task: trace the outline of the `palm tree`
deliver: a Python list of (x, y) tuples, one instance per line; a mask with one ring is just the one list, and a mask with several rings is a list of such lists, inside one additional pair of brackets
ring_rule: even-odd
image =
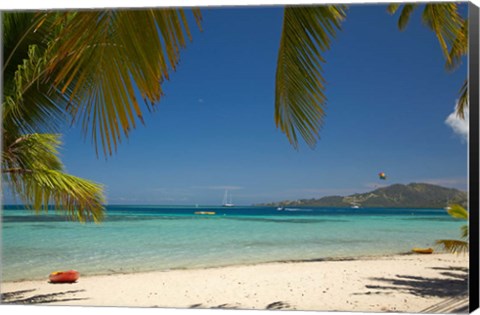
[[(101, 218), (102, 193), (99, 185), (75, 177), (68, 177), (69, 182), (57, 181), (63, 168), (56, 155), (60, 140), (55, 135), (65, 123), (80, 124), (85, 136), (89, 136), (97, 151), (100, 147), (105, 157), (114, 153), (121, 141), (139, 123), (143, 123), (143, 110), (153, 110), (162, 97), (162, 84), (177, 67), (181, 50), (191, 36), (188, 19), (184, 11), (180, 9), (156, 10), (110, 10), (71, 12), (4, 13), (4, 64), (2, 68), (4, 80), (4, 115), (2, 124), (3, 138), (2, 173), (4, 178), (22, 198), (25, 202), (33, 204), (35, 209), (45, 208), (52, 198), (58, 207), (65, 207), (80, 218)], [(347, 7), (343, 5), (329, 6), (289, 6), (285, 8), (277, 65), (275, 92), (275, 123), (286, 135), (291, 144), (297, 149), (300, 136), (311, 147), (315, 146), (323, 123), (326, 100), (322, 66), (325, 61), (321, 54), (329, 49), (346, 16)], [(436, 34), (446, 58), (449, 69), (453, 69), (466, 52), (467, 21), (460, 17), (456, 3), (425, 4), (423, 20)], [(26, 148), (17, 145), (25, 142), (24, 138), (38, 142), (37, 157), (48, 153), (50, 162), (40, 165), (34, 164), (34, 154), (28, 160)], [(399, 24), (403, 29), (416, 5), (406, 4), (401, 11)], [(467, 105), (467, 84), (457, 111), (460, 116)], [(194, 20), (200, 29), (201, 15), (197, 9), (192, 9)], [(390, 5), (389, 12), (393, 13), (399, 9), (400, 5)], [(83, 186), (82, 194), (75, 189)], [(57, 172), (47, 173), (45, 169)]]
[[(100, 221), (104, 215), (104, 199), (102, 185), (65, 173), (64, 168), (58, 156), (58, 149), (61, 144), (59, 132), (66, 123), (81, 122), (85, 134), (89, 133), (96, 148), (99, 138), (105, 155), (112, 154), (121, 138), (121, 132), (125, 137), (136, 124), (135, 116), (142, 122), (142, 115), (135, 89), (137, 89), (150, 110), (162, 95), (161, 83), (178, 64), (180, 48), (185, 46), (185, 38), (190, 36), (184, 11), (166, 10), (67, 12), (51, 12), (33, 13), (19, 12), (3, 14), (4, 46), (4, 63), (2, 67), (4, 82), (2, 129), (2, 177), (15, 195), (19, 196), (25, 204), (37, 211), (48, 210), (49, 204), (53, 203), (55, 209), (62, 210), (75, 219)], [(200, 23), (200, 16), (197, 10), (192, 10), (196, 19)]]
[(74, 219), (81, 221), (91, 220), (98, 222), (104, 217), (103, 208), (104, 199), (101, 185), (66, 173), (58, 155), (58, 149), (61, 144), (60, 135), (56, 133), (46, 133), (46, 131), (55, 132), (62, 119), (62, 113), (61, 109), (53, 97), (49, 97), (48, 86), (35, 78), (39, 76), (46, 59), (40, 47), (43, 43), (37, 39), (38, 44), (27, 45), (16, 38), (22, 22), (28, 22), (31, 14), (17, 14), (4, 14), (4, 51), (7, 58), (3, 68), (4, 78), (3, 90), (4, 94), (2, 125), (2, 178), (4, 183), (8, 183), (11, 191), (20, 197), (25, 204), (38, 212), (42, 210), (48, 211), (49, 203), (53, 203), (56, 209), (61, 209)]
[[(435, 244), (442, 246), (446, 250), (452, 253), (463, 253), (468, 252), (469, 245), (468, 240), (469, 231), (468, 229), (468, 225), (463, 225), (461, 228), (461, 236), (462, 240), (437, 240)], [(465, 220), (468, 220), (468, 211), (460, 205), (454, 204), (449, 207), (448, 212), (452, 217)]]

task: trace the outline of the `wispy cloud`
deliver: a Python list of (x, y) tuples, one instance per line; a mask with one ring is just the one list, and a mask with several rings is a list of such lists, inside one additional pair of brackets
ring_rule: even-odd
[(218, 185), (220, 186), (209, 186), (203, 187), (201, 188), (212, 190), (239, 190), (244, 189), (244, 187), (238, 186), (222, 185)]
[(174, 187), (158, 187), (150, 189), (150, 191), (156, 193), (156, 195), (180, 195), (193, 196), (194, 194), (190, 188)]
[(463, 141), (467, 142), (468, 140), (469, 126), (469, 112), (468, 110), (469, 109), (465, 110), (465, 119), (462, 119), (458, 117), (455, 110), (446, 118), (445, 122), (448, 126), (452, 128), (455, 134), (459, 135)]
[(131, 203), (140, 202), (141, 200), (137, 198), (131, 197), (122, 197), (124, 196), (118, 197), (107, 197), (107, 204), (112, 203)]
[(287, 194), (293, 194), (298, 196), (315, 197), (320, 197), (330, 195), (348, 195), (364, 191), (363, 189), (357, 188), (300, 188), (298, 189), (291, 189), (285, 192)]
[(369, 189), (374, 189), (386, 187), (390, 185), (391, 184), (384, 183), (368, 182), (369, 183), (365, 183), (364, 186), (365, 187)]

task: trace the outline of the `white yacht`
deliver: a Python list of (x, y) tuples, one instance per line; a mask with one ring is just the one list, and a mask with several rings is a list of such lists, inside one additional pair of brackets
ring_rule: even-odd
[(235, 205), (232, 202), (232, 197), (228, 195), (228, 190), (225, 190), (225, 193), (223, 201), (223, 207), (232, 207)]

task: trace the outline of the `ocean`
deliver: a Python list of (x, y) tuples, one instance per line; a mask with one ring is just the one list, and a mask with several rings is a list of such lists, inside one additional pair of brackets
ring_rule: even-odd
[[(330, 208), (287, 208), (283, 211), (267, 207), (242, 207), (224, 208), (220, 207), (140, 206), (121, 206), (109, 205), (106, 218), (101, 224), (72, 222), (50, 210), (48, 214), (37, 215), (30, 211), (10, 206), (4, 207), (2, 215), (2, 250), (1, 261), (2, 281), (14, 281), (30, 279), (47, 279), (50, 272), (58, 270), (75, 269), (84, 275), (139, 272), (146, 271), (211, 267), (279, 261), (346, 258), (404, 253), (410, 252), (413, 247), (433, 247), (436, 239), (459, 239), (460, 227), (467, 222), (451, 218), (444, 209)], [(197, 215), (195, 211), (215, 211), (216, 215)]]

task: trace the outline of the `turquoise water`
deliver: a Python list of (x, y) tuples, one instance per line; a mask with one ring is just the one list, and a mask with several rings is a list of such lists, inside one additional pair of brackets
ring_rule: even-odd
[[(26, 279), (44, 279), (53, 270), (75, 269), (86, 275), (186, 268), (209, 267), (275, 261), (314, 259), (402, 253), (410, 251), (412, 247), (431, 247), (438, 238), (459, 238), (460, 228), (466, 222), (453, 219), (442, 209), (337, 209), (319, 208), (278, 210), (264, 207), (206, 208), (146, 206), (109, 206), (106, 220), (100, 224), (83, 224), (66, 221), (64, 217), (53, 213), (38, 215), (22, 209), (4, 208), (2, 215), (2, 281), (12, 281)], [(194, 211), (216, 211), (216, 216), (195, 215)]]

